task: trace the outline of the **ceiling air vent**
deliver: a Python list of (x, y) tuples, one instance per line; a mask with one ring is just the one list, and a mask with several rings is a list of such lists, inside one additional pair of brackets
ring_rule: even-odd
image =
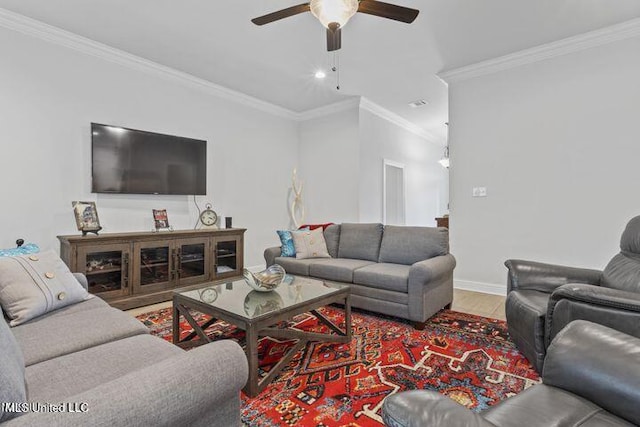
[(421, 99), (409, 103), (409, 106), (416, 108), (424, 106), (428, 104), (427, 100)]

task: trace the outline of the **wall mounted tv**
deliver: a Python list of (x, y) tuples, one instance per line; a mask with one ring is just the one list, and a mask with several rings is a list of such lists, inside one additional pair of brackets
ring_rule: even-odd
[(206, 195), (206, 141), (92, 123), (92, 193), (148, 194), (187, 195)]

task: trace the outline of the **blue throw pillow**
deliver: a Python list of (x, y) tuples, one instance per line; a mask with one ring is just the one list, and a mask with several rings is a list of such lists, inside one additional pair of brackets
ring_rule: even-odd
[(293, 231), (307, 231), (310, 229), (307, 227), (299, 230), (278, 230), (277, 233), (281, 241), (281, 257), (296, 257), (296, 252), (294, 244), (291, 233)]
[(0, 257), (9, 257), (22, 255), (36, 253), (40, 252), (40, 248), (35, 244), (31, 243), (28, 243), (19, 247), (7, 249), (0, 249)]

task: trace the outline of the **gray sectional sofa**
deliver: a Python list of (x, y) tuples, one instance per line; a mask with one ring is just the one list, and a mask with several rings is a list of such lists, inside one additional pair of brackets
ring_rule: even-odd
[[(147, 327), (128, 314), (110, 307), (102, 299), (94, 298), (49, 313), (19, 326), (12, 327), (0, 320), (0, 351), (2, 362), (0, 369), (0, 402), (44, 404), (69, 404), (65, 408), (76, 412), (29, 412), (14, 417), (3, 407), (0, 411), (0, 425), (5, 426), (125, 426), (143, 425), (166, 426), (182, 425), (205, 426), (225, 426), (240, 425), (240, 391), (247, 379), (247, 360), (239, 344), (229, 340), (207, 344), (187, 352), (159, 338), (151, 336)], [(80, 282), (86, 287), (84, 276), (77, 276)]]
[(453, 271), (456, 264), (455, 258), (449, 253), (448, 230), (443, 228), (396, 226), (384, 226), (380, 224), (355, 224), (346, 223), (332, 225), (325, 229), (324, 235), (331, 258), (298, 259), (290, 257), (281, 257), (281, 247), (267, 248), (264, 253), (266, 265), (279, 264), (290, 274), (320, 279), (329, 283), (348, 284), (351, 288), (351, 300), (352, 306), (411, 320), (418, 329), (424, 328), (425, 321), (442, 308), (450, 307), (453, 297)]

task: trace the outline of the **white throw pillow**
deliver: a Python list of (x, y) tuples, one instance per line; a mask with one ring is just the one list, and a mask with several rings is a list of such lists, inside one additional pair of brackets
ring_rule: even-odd
[(328, 251), (322, 228), (318, 228), (314, 230), (296, 231), (291, 233), (296, 251), (296, 259), (321, 258), (331, 258)]
[(66, 306), (89, 299), (93, 296), (87, 292), (69, 270), (62, 260), (52, 250), (40, 253), (13, 257), (0, 258), (0, 304), (10, 321), (10, 326), (17, 326), (39, 316)]

